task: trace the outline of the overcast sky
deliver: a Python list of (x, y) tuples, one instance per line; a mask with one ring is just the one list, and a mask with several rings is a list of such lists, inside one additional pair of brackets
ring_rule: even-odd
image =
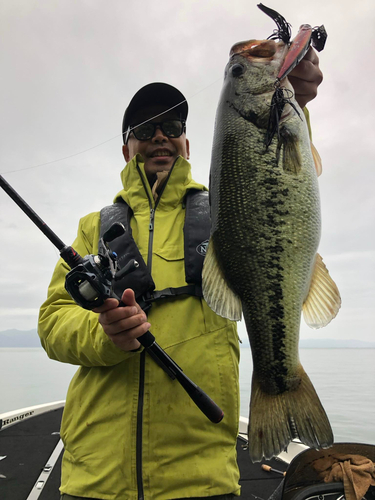
[[(167, 82), (181, 89), (189, 103), (188, 134), (194, 178), (208, 185), (208, 178), (215, 113), (230, 48), (236, 41), (267, 38), (276, 25), (249, 0), (165, 0), (158, 2), (147, 0), (13, 0), (2, 3), (0, 10), (1, 104), (0, 125), (1, 129), (0, 172), (66, 244), (75, 238), (79, 217), (110, 204), (121, 187), (120, 172), (124, 165), (121, 150), (121, 123), (125, 106), (140, 87), (155, 80)], [(314, 331), (302, 324), (302, 338), (336, 338), (374, 340), (375, 286), (374, 215), (375, 211), (374, 128), (374, 90), (375, 0), (311, 0), (274, 0), (265, 4), (277, 10), (291, 23), (294, 37), (300, 24), (325, 25), (328, 35), (326, 49), (318, 55), (324, 78), (317, 98), (309, 105), (314, 141), (323, 161), (323, 173), (320, 178), (323, 224), (320, 252), (342, 295), (342, 308), (337, 318), (324, 329)], [(26, 330), (36, 328), (38, 309), (45, 298), (48, 284), (59, 253), (1, 189), (0, 196), (0, 331), (13, 328)], [(241, 337), (246, 335), (241, 325)]]

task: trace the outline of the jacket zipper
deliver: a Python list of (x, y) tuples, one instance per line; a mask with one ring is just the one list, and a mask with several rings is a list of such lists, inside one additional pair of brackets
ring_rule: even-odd
[[(145, 351), (142, 351), (140, 361), (140, 373), (138, 395), (136, 442), (136, 474), (137, 478), (138, 500), (144, 500), (143, 477), (142, 471), (143, 425), (144, 390), (145, 368)], [(154, 207), (152, 205), (152, 199), (150, 198), (146, 183), (144, 179), (141, 170), (137, 164), (137, 169), (139, 174), (148, 198), (150, 210), (149, 229), (149, 237), (147, 263), (147, 267), (151, 275), (152, 261), (152, 251), (153, 245), (154, 225), (155, 211), (169, 179), (177, 159), (177, 157), (170, 170), (166, 180), (162, 188)]]
[(149, 231), (149, 239), (148, 247), (147, 266), (148, 270), (151, 274), (152, 262), (152, 252), (153, 244), (154, 228), (154, 224), (155, 212), (159, 203), (161, 197), (169, 180), (171, 174), (174, 168), (176, 162), (179, 157), (177, 157), (174, 162), (163, 185), (154, 207), (152, 205), (152, 200), (149, 195), (146, 185), (146, 183), (144, 179), (141, 170), (137, 164), (137, 169), (148, 198), (150, 210)]
[(136, 474), (137, 478), (138, 500), (143, 500), (144, 498), (143, 482), (142, 471), (142, 447), (143, 417), (144, 395), (144, 388), (145, 366), (145, 351), (142, 351), (140, 355), (140, 375), (138, 393), (137, 421), (136, 434)]
[(155, 204), (155, 208), (152, 208), (152, 206), (150, 206), (150, 211), (149, 232), (149, 239), (148, 250), (147, 267), (151, 275), (152, 259), (152, 254), (154, 227), (155, 209), (156, 211), (157, 204)]

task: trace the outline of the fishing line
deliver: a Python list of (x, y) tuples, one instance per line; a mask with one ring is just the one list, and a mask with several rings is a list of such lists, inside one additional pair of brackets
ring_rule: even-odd
[(14, 170), (2, 172), (2, 174), (14, 173), (32, 169), (44, 166), (65, 160), (85, 153), (113, 140), (118, 137), (120, 136), (118, 135), (101, 143), (82, 151), (73, 154), (65, 157), (54, 160), (44, 163), (35, 165)]
[[(96, 145), (76, 153), (72, 154), (68, 156), (57, 159), (44, 163), (22, 168), (9, 171), (2, 172), (1, 174), (15, 173), (19, 172), (33, 169), (59, 162), (80, 155), (97, 148), (115, 139), (124, 135), (128, 131), (117, 135), (107, 140)], [(131, 128), (130, 131), (131, 131), (135, 128), (148, 122), (172, 110), (187, 101), (185, 98), (184, 100), (162, 112), (154, 116)], [(189, 98), (189, 102), (200, 93), (204, 91), (215, 84), (223, 78), (219, 78), (214, 81), (191, 96)]]

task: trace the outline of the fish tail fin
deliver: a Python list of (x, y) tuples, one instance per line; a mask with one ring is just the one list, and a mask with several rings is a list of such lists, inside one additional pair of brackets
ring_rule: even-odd
[(269, 459), (285, 450), (288, 444), (294, 439), (298, 439), (309, 447), (317, 449), (330, 447), (333, 442), (333, 433), (328, 418), (316, 392), (308, 376), (300, 365), (299, 375), (300, 382), (296, 390), (289, 390), (277, 395), (265, 393), (262, 389), (257, 378), (253, 375), (248, 433), (250, 458), (254, 462), (258, 462), (263, 458)]

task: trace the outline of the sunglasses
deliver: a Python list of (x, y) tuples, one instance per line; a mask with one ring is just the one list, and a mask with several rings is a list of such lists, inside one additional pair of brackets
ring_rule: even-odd
[(133, 129), (130, 125), (126, 133), (125, 140), (125, 144), (127, 144), (131, 133), (133, 133), (134, 137), (138, 140), (143, 141), (150, 140), (154, 135), (157, 127), (159, 126), (164, 135), (165, 135), (169, 138), (177, 138), (181, 136), (186, 130), (186, 125), (184, 120), (167, 120), (162, 122), (156, 123), (152, 122), (148, 122), (135, 127)]

